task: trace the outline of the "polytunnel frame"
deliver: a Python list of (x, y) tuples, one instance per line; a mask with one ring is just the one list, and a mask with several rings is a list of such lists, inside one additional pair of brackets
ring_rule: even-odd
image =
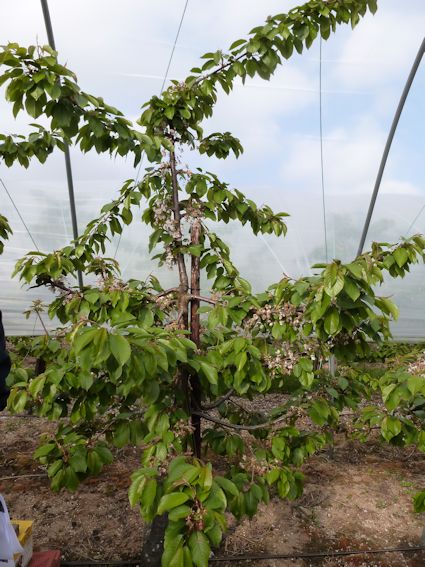
[[(73, 179), (69, 144), (65, 142), (64, 147), (65, 163), (68, 189), (71, 219), (74, 240), (78, 240), (78, 227)], [(52, 49), (56, 50), (55, 42), (48, 4), (47, 0), (41, 0), (41, 4), (42, 8), (45, 25), (49, 44)], [(77, 272), (79, 287), (83, 288), (83, 279), (82, 272), (79, 268)]]
[(387, 160), (395, 133), (407, 98), (409, 94), (411, 87), (422, 59), (425, 52), (425, 37), (424, 37), (416, 56), (404, 88), (391, 125), (387, 140), (381, 160), (381, 161), (370, 202), (357, 253), (359, 257), (362, 253), (379, 191)]

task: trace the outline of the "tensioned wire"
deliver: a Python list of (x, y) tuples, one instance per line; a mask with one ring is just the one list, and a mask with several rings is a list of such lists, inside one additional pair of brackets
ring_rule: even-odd
[[(14, 200), (2, 178), (0, 178), (0, 183), (2, 186), (13, 206), (28, 235), (35, 247), (38, 252), (39, 248), (30, 230), (16, 204)], [(41, 318), (40, 312), (38, 315), (43, 326), (45, 326)], [(34, 324), (33, 333), (35, 332), (35, 328), (37, 323), (37, 318)]]
[[(159, 95), (163, 92), (164, 87), (167, 80), (177, 43), (181, 30), (188, 6), (189, 0), (186, 0), (185, 3), (176, 34), (165, 72), (160, 90)], [(135, 185), (138, 182), (140, 174), (144, 159), (144, 154), (143, 154), (136, 174)], [(116, 248), (114, 255), (114, 259), (116, 258), (117, 254), (121, 241), (122, 237), (122, 232), (119, 236)]]
[(408, 236), (410, 231), (417, 221), (425, 209), (425, 205), (424, 204), (413, 220), (410, 224), (405, 235)]
[(5, 184), (2, 178), (0, 178), (0, 182), (2, 186), (13, 206), (18, 215), (18, 216), (27, 232), (29, 236), (29, 237), (37, 250), (39, 252), (39, 248), (35, 241), (35, 240), (30, 230), (18, 208), (15, 202)]

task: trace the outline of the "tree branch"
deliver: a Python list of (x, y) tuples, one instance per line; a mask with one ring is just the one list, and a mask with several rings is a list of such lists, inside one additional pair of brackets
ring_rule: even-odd
[(226, 428), (238, 430), (243, 430), (250, 431), (262, 429), (272, 426), (287, 420), (287, 415), (283, 416), (273, 421), (268, 421), (261, 424), (251, 425), (246, 425), (234, 424), (227, 422), (221, 420), (210, 415), (210, 414), (199, 411), (193, 411), (193, 414), (197, 415), (205, 420), (210, 421), (219, 425)]
[(61, 290), (72, 294), (77, 292), (80, 290), (70, 288), (66, 286), (60, 282), (52, 279), (48, 276), (41, 276), (36, 278), (36, 285), (31, 286), (27, 289), (32, 289), (44, 286), (49, 286), (53, 288), (57, 288)]
[(213, 403), (201, 406), (202, 411), (203, 410), (210, 410), (216, 408), (230, 398), (234, 393), (234, 389), (230, 389), (228, 392)]
[(163, 297), (169, 295), (174, 292), (178, 292), (179, 290), (179, 288), (177, 287), (173, 287), (158, 294), (154, 296), (155, 298), (155, 299)]
[(42, 326), (46, 336), (48, 337), (50, 336), (48, 331), (42, 318), (39, 312), (37, 310), (36, 312), (37, 316)]
[(209, 73), (202, 75), (195, 80), (194, 84), (196, 85), (208, 79), (224, 70), (236, 62), (242, 59), (247, 57), (247, 55), (251, 55), (246, 51), (237, 56), (230, 59), (223, 63), (218, 67)]
[(191, 294), (187, 297), (190, 299), (192, 299), (208, 303), (215, 305), (217, 304), (217, 301), (213, 300), (213, 299), (198, 295)]

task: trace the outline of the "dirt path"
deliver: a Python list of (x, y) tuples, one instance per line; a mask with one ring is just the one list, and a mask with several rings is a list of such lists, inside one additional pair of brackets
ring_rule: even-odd
[[(418, 545), (425, 523), (425, 516), (412, 513), (411, 494), (425, 485), (425, 455), (370, 443), (362, 445), (340, 439), (335, 450), (324, 452), (311, 459), (305, 468), (306, 486), (304, 497), (293, 503), (272, 500), (252, 521), (246, 520), (236, 527), (232, 526), (219, 554), (256, 553), (266, 552), (274, 554), (310, 552), (320, 550), (338, 550)], [(47, 422), (37, 419), (0, 416), (0, 491), (5, 497), (13, 517), (34, 519), (34, 550), (50, 548), (60, 549), (64, 558), (72, 560), (117, 560), (137, 557), (143, 537), (143, 529), (138, 512), (129, 507), (127, 495), (130, 473), (138, 466), (139, 458), (136, 450), (119, 451), (119, 458), (98, 477), (84, 482), (76, 493), (51, 493), (44, 471), (31, 458), (39, 435), (51, 427)], [(251, 563), (229, 562), (227, 566), (257, 565), (261, 567), (312, 566), (425, 567), (425, 553), (388, 554), (376, 556), (354, 556), (341, 559), (256, 561)]]

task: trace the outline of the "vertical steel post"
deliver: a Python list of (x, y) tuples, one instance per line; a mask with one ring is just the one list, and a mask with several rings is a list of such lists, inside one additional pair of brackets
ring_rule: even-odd
[(369, 227), (380, 186), (389, 153), (397, 126), (406, 100), (417, 71), (425, 51), (425, 38), (424, 38), (418, 51), (404, 88), (393, 120), (379, 168), (366, 219), (363, 229), (357, 253), (358, 257), (362, 253)]
[[(65, 155), (65, 161), (67, 180), (72, 226), (74, 240), (78, 238), (78, 229), (75, 199), (73, 180), (69, 147), (67, 143), (65, 143), (64, 153)], [(51, 21), (47, 0), (41, 0), (42, 8), (49, 45), (50, 45), (52, 49), (57, 50), (56, 49)], [(81, 289), (83, 286), (83, 281), (82, 272), (78, 269), (78, 282)]]

